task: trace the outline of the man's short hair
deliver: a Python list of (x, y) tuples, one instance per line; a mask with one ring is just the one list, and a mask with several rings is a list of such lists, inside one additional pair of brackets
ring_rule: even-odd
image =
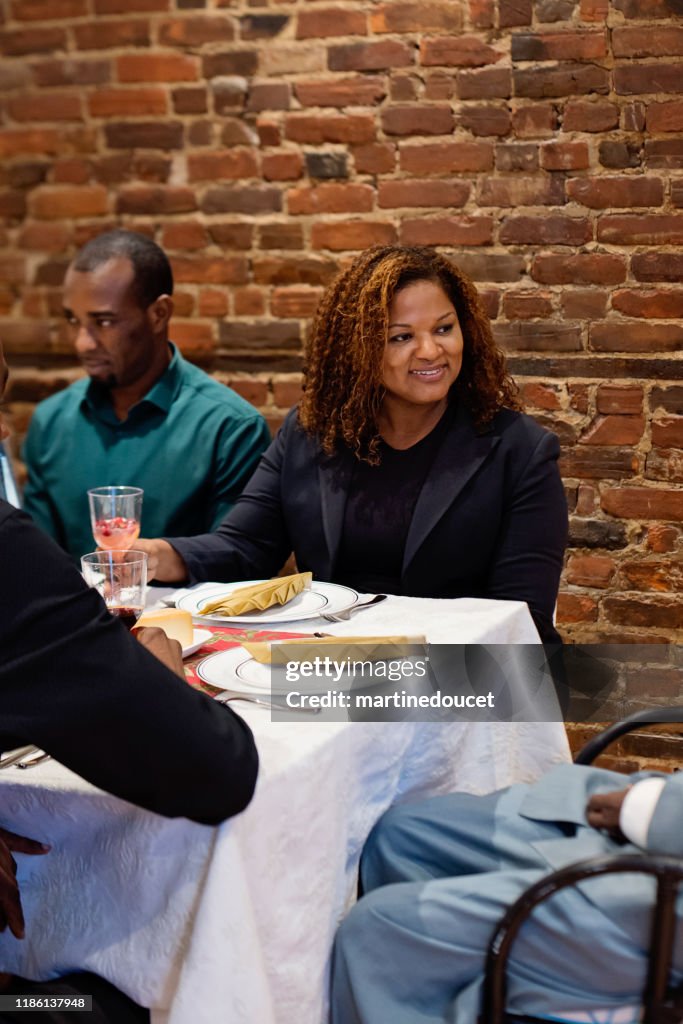
[(99, 235), (86, 244), (73, 261), (72, 267), (79, 272), (90, 272), (112, 259), (118, 257), (125, 257), (131, 262), (134, 271), (133, 290), (142, 307), (146, 308), (162, 294), (173, 294), (173, 278), (170, 263), (163, 250), (145, 235), (122, 229), (117, 229)]

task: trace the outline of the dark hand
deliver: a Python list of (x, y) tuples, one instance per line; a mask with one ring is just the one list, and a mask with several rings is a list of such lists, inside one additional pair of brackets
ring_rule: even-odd
[(182, 649), (178, 641), (169, 639), (164, 631), (157, 627), (142, 626), (133, 628), (132, 633), (138, 641), (142, 645), (168, 668), (182, 679), (185, 680), (182, 656)]
[(0, 931), (4, 931), (8, 924), (13, 935), (18, 939), (24, 938), (24, 921), (18, 885), (16, 881), (16, 865), (11, 851), (34, 855), (48, 853), (50, 847), (36, 841), (15, 834), (0, 827)]
[(625, 797), (630, 787), (622, 790), (593, 795), (586, 806), (586, 817), (589, 825), (599, 830), (604, 830), (614, 839), (621, 842), (625, 842), (626, 838), (620, 830), (620, 812)]

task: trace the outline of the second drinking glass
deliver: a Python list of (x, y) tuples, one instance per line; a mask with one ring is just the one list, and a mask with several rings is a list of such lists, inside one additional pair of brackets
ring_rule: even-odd
[(140, 532), (140, 527), (143, 492), (142, 488), (115, 485), (88, 489), (88, 496), (93, 537), (97, 546), (102, 549), (123, 551), (132, 547)]

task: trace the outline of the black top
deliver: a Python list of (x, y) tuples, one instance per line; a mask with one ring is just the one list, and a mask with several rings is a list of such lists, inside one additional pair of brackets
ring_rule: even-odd
[(140, 645), (108, 611), (99, 595), (87, 586), (68, 556), (21, 512), (0, 499), (0, 563), (3, 581), (0, 590), (0, 752), (33, 742), (88, 781), (120, 797), (169, 817), (182, 816), (211, 825), (241, 811), (248, 803), (255, 787), (258, 759), (250, 729), (237, 715), (189, 686)]
[(366, 462), (355, 461), (345, 508), (343, 527), (337, 563), (337, 580), (363, 592), (401, 594), (401, 577), (406, 541), (416, 502), (435, 456), (448, 430), (453, 412), (448, 408), (430, 433), (408, 449), (394, 449), (382, 440), (380, 444), (380, 465), (371, 465)]

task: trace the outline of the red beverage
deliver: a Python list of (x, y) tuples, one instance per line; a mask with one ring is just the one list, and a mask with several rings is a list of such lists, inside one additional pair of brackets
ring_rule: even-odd
[(132, 629), (135, 625), (138, 619), (142, 615), (143, 607), (108, 606), (108, 611), (119, 619), (128, 630)]
[(138, 520), (122, 517), (115, 517), (107, 519), (98, 519), (93, 525), (93, 535), (98, 548), (107, 550), (127, 550), (132, 547), (140, 532), (140, 524)]

